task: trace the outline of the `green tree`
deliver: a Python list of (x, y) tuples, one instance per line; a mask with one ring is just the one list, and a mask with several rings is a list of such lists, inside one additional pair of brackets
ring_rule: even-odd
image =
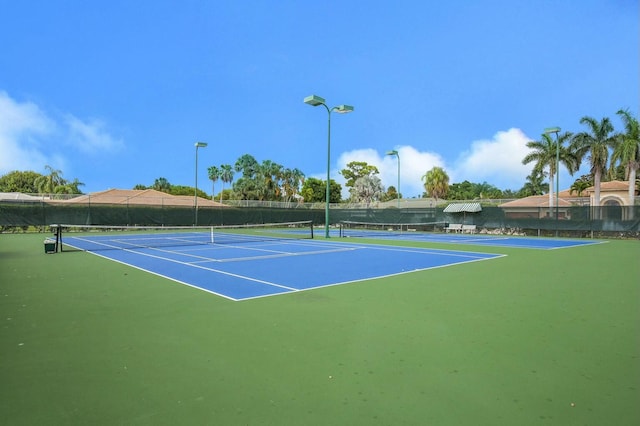
[(51, 194), (55, 193), (56, 187), (64, 185), (66, 183), (62, 176), (62, 171), (53, 169), (50, 165), (46, 165), (45, 168), (48, 172), (48, 174), (41, 176), (36, 179), (34, 183), (36, 187), (37, 192), (41, 194)]
[(364, 162), (352, 161), (345, 166), (347, 167), (339, 172), (346, 180), (345, 186), (349, 188), (353, 188), (357, 179), (366, 176), (371, 176), (380, 173), (376, 166)]
[(590, 164), (590, 171), (594, 178), (594, 190), (595, 206), (600, 206), (600, 189), (602, 176), (606, 172), (609, 155), (609, 149), (614, 148), (617, 137), (613, 134), (614, 128), (609, 119), (606, 117), (599, 121), (589, 116), (584, 116), (579, 122), (587, 127), (588, 131), (577, 133), (573, 138), (570, 146), (577, 157), (579, 166), (585, 156), (588, 156)]
[(629, 111), (620, 109), (617, 113), (623, 121), (624, 131), (617, 136), (613, 152), (611, 158), (611, 170), (618, 164), (624, 167), (626, 178), (629, 183), (629, 188), (628, 192), (629, 200), (633, 200), (635, 195), (635, 184), (638, 167), (640, 169), (640, 133), (639, 124), (637, 118), (633, 117)]
[[(311, 177), (306, 179), (302, 187), (301, 192), (305, 202), (326, 202), (326, 181)], [(343, 187), (332, 179), (330, 181), (330, 203), (339, 203), (341, 200), (341, 192)]]
[(162, 177), (155, 179), (154, 183), (151, 188), (152, 189), (163, 192), (168, 193), (170, 193), (172, 186), (166, 178)]
[(532, 174), (548, 169), (549, 183), (549, 208), (553, 208), (555, 191), (559, 191), (559, 188), (554, 188), (554, 178), (557, 172), (556, 165), (556, 159), (558, 159), (560, 164), (565, 166), (571, 175), (578, 169), (579, 161), (573, 149), (564, 144), (571, 141), (572, 133), (566, 132), (558, 135), (557, 140), (551, 135), (544, 133), (540, 141), (530, 141), (525, 145), (532, 150), (521, 162), (525, 165), (535, 161), (534, 169)]
[(477, 198), (477, 196), (474, 191), (474, 185), (466, 179), (464, 182), (451, 184), (449, 188), (447, 199), (454, 200), (471, 200)]
[(234, 168), (236, 172), (242, 172), (242, 177), (233, 184), (233, 189), (236, 194), (236, 199), (247, 200), (264, 200), (267, 193), (266, 183), (260, 169), (260, 165), (252, 155), (248, 154), (244, 154), (235, 163)]
[(249, 200), (258, 199), (257, 194), (256, 185), (254, 179), (247, 177), (243, 176), (234, 182), (233, 185), (234, 198), (242, 200)]
[(527, 197), (531, 196), (542, 195), (546, 193), (549, 189), (549, 184), (544, 182), (544, 173), (542, 170), (534, 168), (531, 173), (531, 174), (527, 176), (526, 181), (524, 185), (518, 192), (518, 196), (523, 197)]
[(258, 169), (262, 181), (259, 185), (264, 192), (263, 199), (272, 201), (281, 199), (281, 192), (284, 167), (281, 165), (270, 160), (264, 160), (260, 165)]
[(395, 186), (389, 186), (386, 191), (381, 198), (381, 201), (386, 201), (395, 200), (402, 197), (400, 193), (399, 195)]
[(304, 182), (304, 175), (298, 168), (290, 169), (288, 168), (283, 171), (283, 188), (285, 197), (285, 201), (290, 201), (295, 198), (298, 193), (300, 189), (300, 185)]
[(234, 167), (236, 172), (242, 172), (242, 176), (246, 178), (253, 178), (256, 174), (258, 170), (259, 165), (255, 158), (249, 154), (245, 154), (236, 161)]
[(578, 197), (581, 197), (586, 189), (593, 186), (593, 177), (590, 175), (583, 175), (578, 179), (574, 181), (570, 188), (570, 194), (576, 193)]
[(510, 189), (505, 189), (507, 190), (502, 191), (502, 198), (505, 199), (517, 198), (519, 197), (518, 192)]
[(58, 194), (81, 194), (79, 187), (85, 185), (76, 178), (71, 182), (66, 181), (63, 185), (56, 186), (54, 193)]
[(437, 201), (439, 199), (445, 198), (449, 189), (449, 176), (443, 168), (439, 167), (434, 167), (424, 174), (421, 179), (424, 183), (424, 187), (427, 194), (432, 197)]
[(37, 193), (38, 191), (35, 183), (38, 178), (44, 178), (42, 174), (32, 171), (12, 171), (0, 177), (0, 192), (17, 192), (29, 194)]

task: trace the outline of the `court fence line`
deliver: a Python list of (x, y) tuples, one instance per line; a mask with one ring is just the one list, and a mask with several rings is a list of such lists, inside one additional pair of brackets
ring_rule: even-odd
[[(443, 207), (424, 207), (392, 209), (358, 208), (333, 208), (331, 216), (332, 228), (342, 221), (389, 223), (416, 223), (435, 222), (471, 224), (476, 226), (479, 233), (497, 233), (586, 237), (602, 236), (628, 238), (640, 238), (640, 205), (630, 206), (578, 206), (562, 207), (556, 219), (556, 212), (547, 208), (503, 208), (492, 206), (483, 206), (482, 211), (475, 213), (444, 213)], [(52, 223), (65, 223), (81, 225), (133, 225), (178, 226), (193, 225), (194, 211), (193, 206), (176, 206), (68, 203), (43, 201), (5, 200), (0, 202), (0, 232), (21, 232), (35, 229), (43, 231)], [(317, 226), (324, 225), (324, 211), (322, 207), (309, 209), (241, 207), (198, 207), (198, 225), (231, 225), (288, 222), (310, 220)]]

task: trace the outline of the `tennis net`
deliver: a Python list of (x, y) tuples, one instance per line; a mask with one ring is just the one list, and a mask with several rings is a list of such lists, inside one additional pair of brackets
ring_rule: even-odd
[(411, 223), (378, 223), (350, 221), (342, 221), (340, 224), (340, 237), (369, 237), (374, 238), (387, 237), (419, 232), (442, 232), (446, 224), (445, 222)]
[(165, 247), (194, 246), (209, 244), (239, 244), (249, 242), (290, 239), (313, 239), (313, 227), (311, 221), (260, 224), (207, 226), (186, 226), (178, 227), (82, 225), (50, 225), (55, 236), (56, 247), (63, 252), (63, 243), (68, 247), (88, 251), (116, 249), (154, 248)]

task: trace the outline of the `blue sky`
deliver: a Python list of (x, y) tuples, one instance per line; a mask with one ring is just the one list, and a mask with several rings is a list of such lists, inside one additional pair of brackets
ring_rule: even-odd
[[(378, 166), (384, 186), (397, 184), (397, 161), (384, 153), (396, 148), (400, 153), (402, 195), (419, 197), (423, 190), (420, 176), (436, 165), (446, 168), (452, 182), (487, 182), (503, 189), (520, 189), (533, 165), (521, 165), (528, 140), (539, 139), (544, 127), (556, 126), (575, 132), (584, 130), (579, 121), (582, 116), (609, 117), (620, 128), (616, 110), (628, 107), (637, 117), (639, 106), (639, 13), (637, 0), (437, 1), (196, 1), (17, 1), (0, 0), (0, 38), (4, 40), (0, 58), (0, 175), (15, 170), (45, 172), (45, 164), (61, 170), (67, 180), (80, 179), (84, 193), (151, 184), (161, 176), (173, 184), (194, 186), (195, 141), (206, 141), (209, 147), (198, 150), (198, 187), (211, 193), (206, 167), (233, 164), (243, 153), (301, 170), (307, 175), (324, 179), (327, 165), (327, 111), (304, 104), (303, 97), (314, 94), (324, 97), (329, 105), (350, 104), (356, 108), (350, 115), (332, 114), (331, 173), (341, 183), (339, 172), (349, 161), (364, 161)], [(564, 189), (581, 173), (571, 178), (565, 173), (559, 176)]]

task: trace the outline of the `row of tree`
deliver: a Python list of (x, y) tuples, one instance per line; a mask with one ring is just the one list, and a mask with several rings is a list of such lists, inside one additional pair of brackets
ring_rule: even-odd
[(48, 173), (43, 174), (32, 171), (12, 171), (0, 177), (0, 192), (17, 192), (29, 194), (81, 194), (80, 186), (85, 185), (77, 179), (71, 181), (67, 180), (62, 177), (62, 171), (55, 169), (46, 164), (45, 169)]
[[(624, 131), (616, 132), (610, 119), (606, 117), (599, 121), (592, 117), (586, 115), (579, 122), (587, 127), (586, 131), (575, 133), (565, 131), (561, 134), (559, 129), (550, 129), (542, 135), (540, 140), (527, 142), (527, 146), (532, 151), (522, 160), (523, 164), (534, 163), (534, 167), (523, 188), (515, 194), (507, 194), (490, 185), (484, 184), (479, 186), (465, 182), (449, 186), (449, 177), (442, 168), (436, 167), (429, 171), (422, 177), (426, 192), (430, 197), (453, 199), (497, 198), (508, 198), (512, 195), (522, 196), (549, 194), (549, 204), (553, 207), (553, 194), (560, 189), (554, 187), (554, 177), (558, 174), (557, 165), (564, 166), (572, 176), (579, 168), (586, 157), (589, 161), (591, 174), (582, 176), (571, 185), (571, 191), (580, 196), (587, 187), (594, 186), (595, 205), (599, 205), (601, 183), (603, 179), (608, 180), (620, 179), (629, 181), (629, 196), (632, 200), (637, 186), (636, 179), (637, 171), (640, 166), (640, 140), (638, 120), (626, 109), (617, 112), (623, 122)], [(544, 177), (548, 177), (548, 183), (543, 183)]]
[(564, 166), (572, 176), (580, 168), (583, 159), (587, 158), (590, 166), (590, 174), (593, 178), (595, 204), (599, 205), (601, 183), (603, 179), (608, 180), (616, 178), (622, 168), (624, 171), (625, 179), (629, 181), (629, 197), (633, 198), (635, 191), (635, 186), (637, 170), (640, 165), (640, 137), (638, 120), (627, 110), (620, 109), (617, 113), (620, 117), (624, 126), (624, 131), (616, 132), (610, 119), (605, 117), (599, 121), (592, 117), (586, 116), (581, 119), (580, 123), (586, 126), (587, 130), (574, 134), (570, 132), (565, 132), (561, 134), (557, 131), (555, 141), (548, 132), (543, 134), (541, 140), (528, 142), (527, 146), (533, 150), (523, 160), (523, 164), (534, 162), (534, 172), (542, 172), (547, 169), (550, 184), (549, 199), (550, 205), (553, 205), (553, 192), (560, 190), (553, 185), (554, 177), (558, 172), (556, 163)]
[[(454, 200), (516, 198), (548, 193), (551, 206), (555, 190), (554, 178), (558, 172), (556, 161), (572, 175), (578, 170), (586, 157), (590, 164), (590, 174), (582, 176), (571, 185), (571, 190), (580, 195), (587, 187), (594, 186), (595, 198), (599, 201), (600, 185), (603, 180), (621, 179), (635, 182), (640, 162), (640, 141), (638, 121), (628, 110), (619, 110), (617, 114), (623, 122), (624, 131), (616, 132), (610, 119), (606, 117), (599, 121), (589, 116), (583, 117), (580, 122), (587, 130), (578, 133), (554, 131), (542, 134), (540, 140), (527, 142), (527, 146), (532, 151), (522, 160), (523, 164), (535, 163), (533, 169), (522, 188), (518, 191), (502, 190), (486, 182), (474, 183), (467, 181), (449, 184), (449, 177), (444, 169), (435, 167), (424, 174), (422, 180), (425, 191), (423, 197)], [(251, 155), (245, 154), (232, 165), (211, 166), (207, 169), (212, 185), (212, 196), (208, 197), (205, 191), (199, 190), (199, 196), (213, 198), (216, 193), (215, 188), (217, 182), (222, 181), (222, 190), (215, 196), (221, 201), (227, 199), (285, 201), (326, 202), (326, 181), (314, 178), (306, 178), (303, 172), (296, 168), (288, 168), (270, 160), (265, 160), (260, 163)], [(63, 178), (61, 171), (45, 165), (48, 174), (14, 171), (0, 177), (0, 192), (44, 193), (49, 194), (79, 194), (83, 183), (76, 179), (69, 181)], [(385, 189), (378, 175), (379, 171), (376, 166), (354, 160), (339, 172), (345, 179), (345, 185), (349, 191), (349, 201), (366, 203), (391, 200), (401, 196), (393, 185)], [(154, 189), (176, 195), (192, 195), (195, 189), (190, 186), (172, 185), (163, 177), (155, 180), (153, 186), (137, 185), (133, 189)], [(330, 202), (335, 203), (341, 202), (342, 186), (332, 179), (330, 183)], [(632, 198), (635, 185), (630, 185), (629, 194)], [(234, 181), (236, 173), (241, 175)], [(225, 184), (232, 186), (225, 189)]]

